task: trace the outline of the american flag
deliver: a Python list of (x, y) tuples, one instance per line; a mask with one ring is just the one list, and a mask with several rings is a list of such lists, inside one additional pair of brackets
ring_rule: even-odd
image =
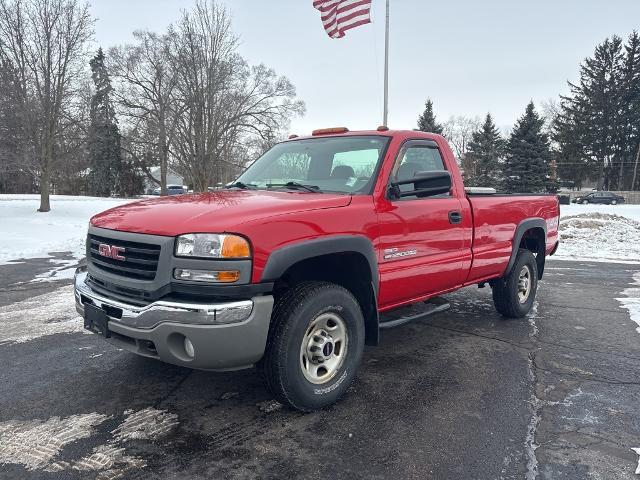
[(371, 4), (372, 0), (313, 0), (313, 7), (320, 11), (323, 24), (328, 35), (332, 38), (339, 38), (344, 37), (347, 30), (366, 24), (371, 22), (370, 16)]

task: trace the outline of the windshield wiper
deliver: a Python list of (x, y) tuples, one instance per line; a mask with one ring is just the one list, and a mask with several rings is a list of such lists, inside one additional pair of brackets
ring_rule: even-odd
[(302, 190), (313, 193), (322, 193), (318, 186), (312, 185), (307, 185), (292, 181), (282, 184), (269, 184), (265, 185), (269, 188), (276, 187), (283, 187), (293, 189)]
[(239, 181), (229, 184), (224, 187), (226, 189), (232, 188), (247, 189), (253, 189), (257, 188), (257, 186), (252, 184), (247, 184), (243, 182)]

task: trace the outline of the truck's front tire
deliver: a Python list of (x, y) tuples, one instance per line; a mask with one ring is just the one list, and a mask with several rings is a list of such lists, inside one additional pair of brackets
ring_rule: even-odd
[(325, 282), (304, 282), (290, 289), (277, 302), (274, 309), (265, 355), (259, 366), (262, 371), (267, 386), (279, 401), (295, 409), (307, 412), (318, 410), (335, 403), (346, 391), (354, 379), (356, 371), (361, 361), (364, 345), (365, 332), (363, 316), (359, 304), (349, 291), (340, 286)]
[(516, 259), (509, 274), (502, 278), (495, 281), (492, 286), (494, 304), (497, 311), (505, 317), (514, 318), (523, 318), (531, 309), (534, 302), (537, 289), (538, 279), (537, 264), (534, 255), (528, 250), (524, 249), (520, 249), (517, 254)]

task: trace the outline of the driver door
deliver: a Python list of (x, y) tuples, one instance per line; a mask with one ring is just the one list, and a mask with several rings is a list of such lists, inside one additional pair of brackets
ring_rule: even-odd
[[(472, 218), (465, 218), (460, 200), (451, 189), (450, 193), (429, 197), (420, 198), (413, 196), (396, 199), (386, 198), (378, 212), (380, 235), (379, 254), (381, 283), (379, 303), (382, 307), (404, 302), (456, 287), (463, 283), (467, 273), (463, 269), (463, 260), (470, 246), (465, 241), (465, 230), (470, 228)], [(392, 170), (391, 181), (410, 179), (418, 172), (447, 170), (441, 154), (435, 142), (424, 140), (411, 140), (402, 147)], [(413, 187), (405, 185), (400, 187), (404, 191)]]

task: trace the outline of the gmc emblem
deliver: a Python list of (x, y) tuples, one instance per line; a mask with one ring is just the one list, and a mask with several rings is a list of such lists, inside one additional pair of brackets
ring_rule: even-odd
[(99, 244), (98, 251), (99, 255), (117, 260), (124, 261), (125, 257), (120, 254), (126, 252), (124, 247), (113, 246), (106, 244)]

